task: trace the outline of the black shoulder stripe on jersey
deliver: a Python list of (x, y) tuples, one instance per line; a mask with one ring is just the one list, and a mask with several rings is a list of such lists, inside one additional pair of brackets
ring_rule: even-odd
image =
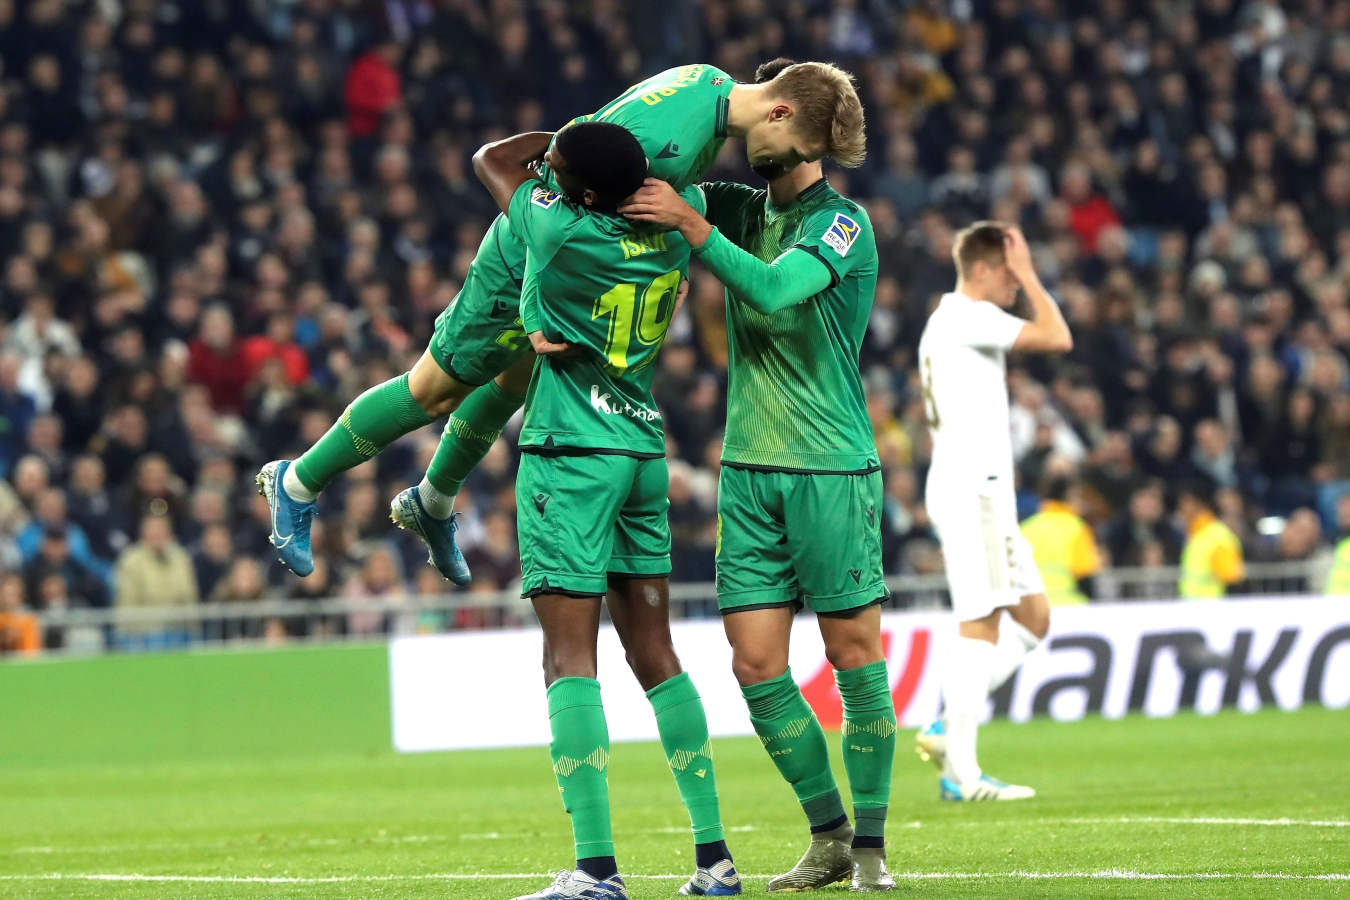
[(816, 258), (829, 270), (831, 277), (831, 282), (829, 287), (833, 288), (839, 284), (841, 279), (833, 265), (823, 256), (818, 247), (802, 243), (796, 243), (792, 249), (802, 249)]
[(523, 280), (515, 275), (506, 259), (501, 247), (500, 238), (501, 231), (497, 230), (494, 236), (496, 248), (502, 263), (513, 283), (518, 289), (523, 288)]
[(724, 96), (718, 96), (716, 103), (714, 136), (717, 138), (726, 138), (728, 135), (727, 131), (729, 116), (729, 99)]
[(828, 180), (823, 176), (800, 192), (795, 199), (794, 202), (798, 204), (803, 204), (815, 199), (815, 196), (829, 190)]

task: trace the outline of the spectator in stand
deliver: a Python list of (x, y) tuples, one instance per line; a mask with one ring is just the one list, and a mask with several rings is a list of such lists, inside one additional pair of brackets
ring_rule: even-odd
[(1106, 526), (1104, 544), (1111, 566), (1134, 567), (1152, 565), (1177, 565), (1180, 561), (1184, 541), (1182, 533), (1169, 521), (1166, 515), (1164, 484), (1157, 479), (1144, 484), (1131, 493), (1127, 509), (1123, 510)]
[(499, 591), (505, 591), (520, 579), (520, 558), (511, 521), (512, 515), (495, 508), (484, 516), (484, 537), (470, 553), (470, 567), (476, 565), (483, 574), (483, 584)]
[(23, 601), (25, 592), (23, 577), (16, 573), (0, 573), (0, 656), (13, 653), (33, 654), (42, 649), (42, 641), (37, 617), (25, 610)]
[(402, 101), (401, 78), (397, 67), (401, 57), (401, 47), (392, 35), (388, 35), (355, 60), (347, 74), (344, 91), (348, 114), (348, 131), (355, 138), (373, 138), (378, 130), (383, 116)]
[[(164, 515), (149, 514), (140, 519), (139, 540), (127, 548), (117, 560), (115, 575), (117, 609), (128, 611), (149, 607), (192, 607), (198, 602), (199, 593), (189, 554), (174, 539), (170, 520)], [(191, 640), (192, 626), (185, 620), (147, 621), (128, 617), (118, 622), (118, 645), (125, 650), (148, 649), (182, 645)]]
[(230, 533), (227, 527), (220, 522), (205, 527), (198, 542), (192, 549), (191, 554), (195, 577), (200, 592), (209, 597), (226, 574), (234, 557), (234, 550)]
[(0, 474), (7, 474), (10, 468), (26, 448), (25, 437), (37, 412), (37, 406), (31, 394), (23, 390), (19, 384), (22, 361), (17, 354), (6, 351), (0, 353)]
[(210, 393), (211, 405), (218, 413), (238, 413), (244, 410), (244, 389), (250, 375), (246, 360), (235, 334), (233, 318), (228, 308), (222, 305), (208, 307), (203, 313), (198, 337), (189, 345), (188, 375), (192, 380), (205, 385)]
[[(258, 560), (241, 556), (232, 562), (225, 577), (220, 580), (207, 598), (209, 602), (222, 604), (245, 603), (256, 603), (266, 598), (267, 589)], [(207, 640), (227, 640), (240, 638), (259, 639), (270, 630), (269, 619), (246, 614), (232, 615), (228, 611), (222, 619), (204, 622), (203, 637)]]
[(98, 584), (109, 585), (112, 568), (110, 561), (96, 556), (82, 527), (68, 520), (68, 500), (62, 489), (48, 488), (37, 497), (33, 518), (19, 534), (17, 540), (22, 559), (25, 564), (32, 562), (42, 553), (44, 541), (53, 534), (61, 534), (68, 562), (80, 572), (74, 583), (83, 586), (89, 578)]
[[(377, 546), (369, 550), (361, 567), (348, 581), (342, 593), (344, 597), (357, 602), (385, 603), (402, 601), (405, 591), (394, 554), (387, 547)], [(353, 612), (348, 616), (347, 633), (357, 635), (387, 634), (394, 630), (395, 618), (392, 613), (360, 610)]]

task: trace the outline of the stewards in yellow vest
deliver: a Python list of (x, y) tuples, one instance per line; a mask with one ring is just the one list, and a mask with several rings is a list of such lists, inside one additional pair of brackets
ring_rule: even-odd
[(1337, 523), (1339, 534), (1344, 535), (1336, 547), (1333, 562), (1325, 589), (1326, 595), (1350, 595), (1350, 493), (1344, 493), (1337, 500)]
[(1039, 512), (1022, 522), (1022, 532), (1032, 547), (1036, 564), (1044, 583), (1050, 605), (1085, 604), (1089, 599), (1079, 587), (1080, 580), (1096, 575), (1101, 567), (1101, 557), (1091, 528), (1068, 502), (1069, 485), (1066, 478), (1056, 477), (1043, 489), (1044, 498)]
[(1350, 535), (1340, 541), (1336, 548), (1332, 566), (1325, 591), (1329, 595), (1350, 595)]
[(1183, 599), (1216, 599), (1225, 596), (1229, 587), (1245, 578), (1245, 572), (1240, 541), (1230, 528), (1215, 516), (1211, 489), (1205, 486), (1191, 485), (1182, 489), (1178, 501), (1178, 510), (1186, 523), (1187, 540), (1182, 553), (1179, 592)]

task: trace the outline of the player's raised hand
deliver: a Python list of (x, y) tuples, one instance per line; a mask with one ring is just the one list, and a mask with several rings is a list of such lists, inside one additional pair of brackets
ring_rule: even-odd
[(545, 337), (542, 331), (535, 331), (528, 334), (534, 352), (539, 356), (543, 356), (559, 358), (564, 358), (574, 355), (572, 345), (564, 342), (560, 343), (551, 341)]
[(618, 211), (632, 221), (655, 225), (671, 229), (679, 228), (683, 221), (695, 211), (675, 192), (671, 185), (658, 179), (646, 178), (642, 187), (619, 206)]
[(1020, 228), (1012, 227), (1004, 230), (1004, 238), (1005, 254), (1008, 265), (1013, 274), (1024, 287), (1038, 280), (1027, 242)]

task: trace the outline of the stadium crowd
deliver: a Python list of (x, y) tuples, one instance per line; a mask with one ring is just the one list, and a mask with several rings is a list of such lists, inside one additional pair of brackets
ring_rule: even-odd
[[(885, 550), (888, 573), (938, 573), (941, 563), (921, 498), (928, 442), (913, 352), (931, 303), (956, 280), (949, 254), (954, 229), (981, 217), (1020, 223), (1075, 333), (1075, 351), (1061, 362), (1015, 365), (1009, 380), (1025, 514), (1048, 478), (1064, 478), (1111, 565), (1176, 564), (1184, 538), (1169, 487), (1200, 475), (1218, 485), (1218, 509), (1253, 559), (1308, 558), (1350, 529), (1350, 505), (1336, 506), (1350, 476), (1350, 1), (938, 0), (623, 0), (0, 0), (0, 615), (29, 609), (446, 592), (417, 544), (388, 525), (387, 498), (420, 478), (438, 437), (429, 427), (344, 478), (320, 499), (314, 576), (298, 581), (271, 564), (268, 509), (251, 484), (260, 463), (303, 451), (359, 391), (409, 368), (459, 284), (494, 208), (466, 163), (477, 145), (517, 131), (557, 128), (651, 71), (706, 60), (743, 79), (770, 56), (833, 60), (856, 73), (869, 121), (869, 161), (858, 171), (829, 170), (836, 188), (867, 203), (884, 264), (862, 363), (886, 481)], [(656, 386), (669, 436), (675, 580), (711, 581), (725, 354), (721, 285), (699, 272), (660, 359)], [(514, 534), (514, 448), (504, 438), (465, 485), (461, 537), (479, 592), (509, 588), (519, 573)], [(716, 174), (753, 182), (734, 140)], [(356, 632), (389, 628), (383, 616), (354, 616), (332, 627)]]

